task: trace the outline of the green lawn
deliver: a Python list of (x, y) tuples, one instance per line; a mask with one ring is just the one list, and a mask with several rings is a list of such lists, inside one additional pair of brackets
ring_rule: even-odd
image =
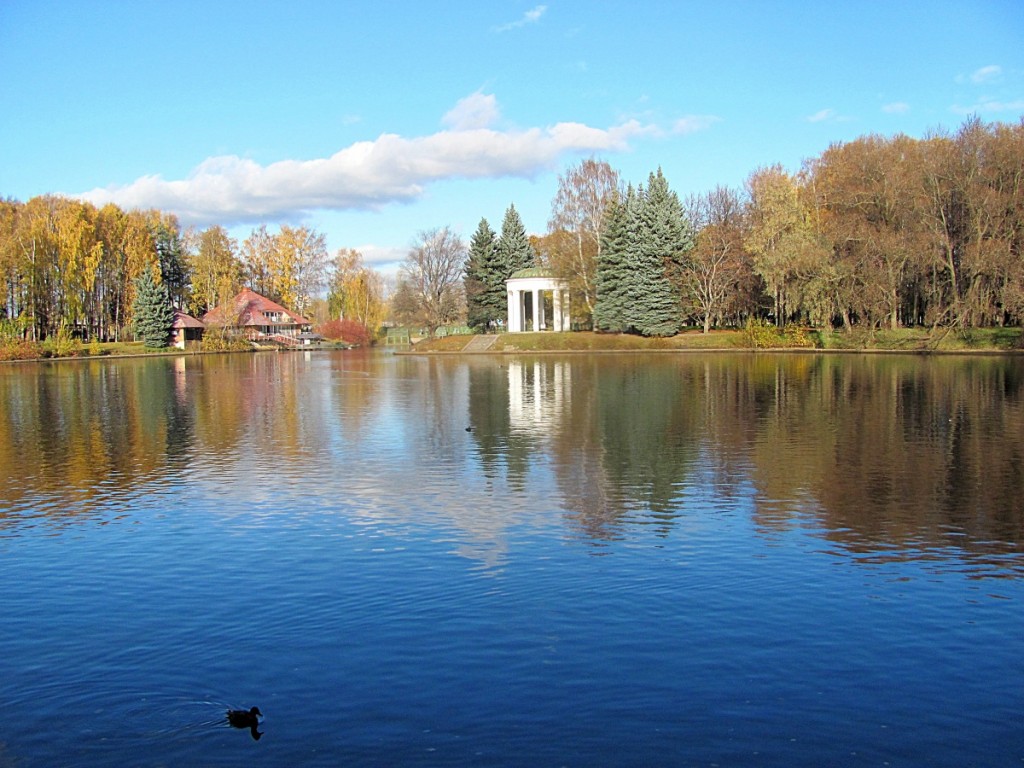
[[(500, 334), (488, 352), (625, 351), (743, 350), (752, 348), (744, 330), (722, 330), (704, 334), (699, 331), (688, 331), (669, 338), (648, 338), (635, 335), (585, 332)], [(863, 331), (822, 333), (814, 331), (807, 334), (814, 348), (829, 350), (859, 350), (927, 352), (989, 351), (1024, 351), (1021, 328), (999, 328), (958, 331), (946, 329), (909, 328), (870, 332)], [(415, 352), (462, 352), (472, 336), (448, 336), (441, 338), (421, 341), (411, 348)], [(785, 343), (781, 341), (772, 348), (786, 348)]]
[[(843, 351), (965, 352), (1024, 352), (1024, 338), (1020, 327), (963, 330), (915, 328), (888, 330), (820, 333), (816, 331), (806, 332), (805, 337), (817, 349)], [(722, 330), (704, 334), (697, 330), (689, 330), (669, 338), (647, 338), (638, 335), (588, 332), (500, 334), (488, 353), (535, 352), (736, 350), (752, 349), (748, 334), (742, 330)], [(183, 353), (173, 348), (149, 349), (141, 342), (121, 342), (99, 343), (76, 344), (61, 357), (81, 358)], [(473, 337), (469, 335), (452, 335), (418, 342), (410, 350), (414, 352), (460, 353)], [(35, 359), (46, 356), (39, 345), (0, 345), (0, 360)], [(786, 348), (785, 340), (778, 340), (773, 349)]]

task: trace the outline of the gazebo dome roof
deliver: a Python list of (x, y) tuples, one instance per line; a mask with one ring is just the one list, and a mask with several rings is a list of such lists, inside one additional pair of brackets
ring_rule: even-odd
[(509, 279), (538, 278), (556, 278), (557, 276), (552, 269), (545, 267), (530, 267), (513, 272)]

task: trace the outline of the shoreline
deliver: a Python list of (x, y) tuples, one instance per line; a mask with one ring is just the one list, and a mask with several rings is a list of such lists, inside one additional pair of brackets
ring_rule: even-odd
[(113, 360), (126, 360), (144, 358), (152, 358), (213, 355), (220, 354), (257, 354), (269, 352), (285, 352), (336, 351), (348, 351), (348, 349), (319, 347), (283, 348), (264, 347), (260, 348), (225, 350), (183, 350), (179, 349), (149, 352), (117, 353), (95, 355), (89, 354), (52, 357), (37, 357), (6, 360), (0, 360), (0, 365), (18, 363), (41, 363), (74, 362)]
[(936, 339), (918, 329), (903, 329), (859, 336), (807, 334), (795, 344), (788, 343), (790, 339), (780, 337), (763, 346), (753, 345), (743, 331), (731, 330), (709, 333), (689, 332), (670, 337), (642, 337), (629, 334), (608, 334), (588, 332), (495, 334), (490, 336), (464, 335), (428, 338), (394, 350), (399, 355), (445, 356), (454, 355), (510, 355), (670, 353), (711, 353), (856, 354), (953, 355), (1024, 355), (1024, 336), (1019, 328), (1006, 329), (983, 329), (958, 337), (946, 333)]
[(881, 355), (940, 356), (1024, 356), (1024, 349), (966, 349), (908, 350), (875, 348), (853, 349), (803, 348), (799, 347), (755, 348), (684, 348), (669, 349), (526, 349), (504, 350), (465, 350), (395, 349), (392, 354), (403, 356), (500, 356), (504, 357), (520, 355), (571, 356), (595, 354), (601, 355), (658, 354), (788, 354), (821, 355), (827, 354), (848, 355), (866, 354)]
[[(895, 347), (877, 346), (851, 347), (784, 346), (756, 347), (740, 345), (739, 332), (725, 331), (713, 335), (733, 343), (703, 346), (709, 339), (703, 334), (683, 334), (667, 338), (648, 338), (622, 334), (594, 334), (586, 332), (574, 332), (558, 335), (551, 333), (500, 334), (492, 345), (482, 349), (469, 348), (478, 335), (449, 336), (436, 339), (424, 339), (408, 346), (375, 345), (368, 348), (401, 356), (431, 356), (440, 357), (463, 356), (498, 356), (503, 357), (529, 355), (553, 356), (656, 354), (742, 354), (851, 355), (972, 356), (1024, 356), (1024, 346), (1005, 347), (988, 346), (932, 348), (920, 346), (923, 340), (915, 337), (918, 346)], [(343, 351), (333, 347), (309, 347), (282, 349), (269, 347), (232, 350), (167, 350), (93, 355), (89, 354), (55, 357), (35, 357), (0, 361), (0, 365), (8, 363), (47, 363), (229, 354), (254, 354), (268, 352), (320, 352)], [(586, 342), (579, 346), (547, 346), (552, 341), (564, 342), (569, 339)], [(513, 336), (514, 345), (504, 346), (509, 336)]]

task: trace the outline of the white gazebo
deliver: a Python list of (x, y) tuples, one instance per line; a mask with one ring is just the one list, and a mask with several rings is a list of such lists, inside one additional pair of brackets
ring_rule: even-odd
[[(567, 280), (556, 277), (549, 268), (533, 267), (516, 271), (506, 282), (508, 298), (508, 332), (516, 332), (550, 330), (555, 332), (568, 331), (570, 327), (570, 298)], [(552, 317), (548, 318), (545, 309), (545, 296), (548, 292), (551, 296)]]

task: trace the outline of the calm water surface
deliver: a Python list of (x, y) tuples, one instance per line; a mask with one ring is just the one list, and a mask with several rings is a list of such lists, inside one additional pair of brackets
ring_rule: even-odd
[[(0, 766), (1021, 766), (1024, 762), (1024, 359), (717, 355), (427, 358), (316, 352), (1, 366), (0, 386)], [(256, 705), (265, 713), (260, 740), (223, 722), (226, 708)]]

